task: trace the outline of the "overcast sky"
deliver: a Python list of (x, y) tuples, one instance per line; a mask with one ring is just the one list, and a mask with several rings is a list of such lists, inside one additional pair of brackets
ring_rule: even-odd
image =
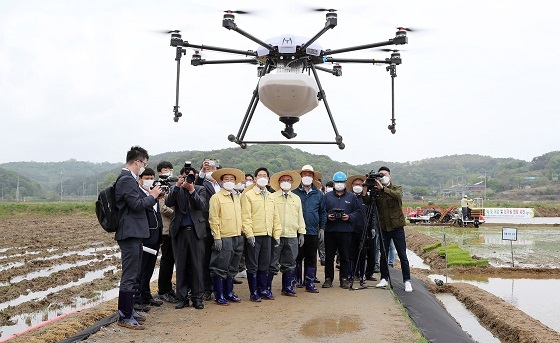
[[(393, 136), (387, 128), (391, 114), (390, 77), (384, 66), (343, 64), (343, 77), (320, 73), (320, 79), (346, 149), (340, 151), (336, 145), (292, 145), (308, 152), (327, 155), (336, 160), (359, 164), (379, 160), (402, 162), (447, 155), (468, 153), (528, 160), (559, 148), (560, 115), (560, 37), (557, 21), (560, 5), (558, 1), (513, 1), (509, 0), (429, 1), (235, 1), (222, 1), (56, 0), (0, 1), (0, 108), (2, 133), (0, 137), (0, 163), (16, 161), (62, 161), (70, 159), (97, 162), (124, 162), (126, 151), (133, 145), (142, 145), (153, 155), (170, 151), (219, 149), (238, 146), (226, 140), (229, 134), (236, 134), (258, 81), (254, 65), (211, 65), (192, 67), (189, 61), (193, 51), (188, 50), (182, 64), (180, 104), (183, 115), (178, 124), (173, 122), (176, 68), (174, 48), (169, 46), (169, 35), (159, 34), (157, 30), (182, 29), (183, 39), (192, 43), (226, 47), (241, 50), (256, 50), (257, 44), (221, 26), (223, 9), (257, 10), (255, 15), (236, 15), (237, 26), (263, 40), (284, 34), (312, 37), (325, 25), (325, 13), (308, 11), (308, 7), (338, 8), (338, 26), (324, 34), (318, 41), (324, 50), (384, 41), (394, 37), (397, 25), (420, 29), (409, 34), (409, 45), (401, 46), (403, 63), (397, 69), (395, 92), (397, 133)], [(302, 117), (294, 127), (300, 140), (334, 141), (334, 134), (324, 106), (321, 102), (316, 109)], [(286, 140), (280, 133), (284, 126), (275, 114), (259, 104), (246, 136), (247, 140)], [(371, 50), (337, 55), (337, 57), (386, 58), (388, 53)], [(227, 59), (230, 55), (202, 52), (205, 59)]]

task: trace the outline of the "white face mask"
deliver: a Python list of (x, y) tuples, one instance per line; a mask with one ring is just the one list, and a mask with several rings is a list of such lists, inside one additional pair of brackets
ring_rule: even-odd
[(327, 192), (332, 192), (333, 190), (333, 188), (331, 187), (326, 187), (325, 190)]
[(145, 169), (145, 167), (140, 167), (139, 171), (138, 172), (138, 176), (142, 175), (144, 173)]
[(302, 183), (304, 186), (308, 186), (312, 184), (313, 180), (313, 178), (308, 176), (304, 176), (306, 177), (302, 177)]
[(390, 181), (390, 177), (386, 175), (382, 177), (380, 181), (383, 184), (381, 185), (385, 185), (389, 184)]
[(142, 180), (142, 187), (147, 190), (151, 189), (155, 180)]
[(169, 177), (173, 176), (173, 172), (171, 171), (167, 173), (163, 173), (159, 176), (161, 177), (161, 176), (165, 177)]
[(244, 190), (245, 186), (245, 185), (241, 183), (237, 183), (237, 185), (236, 183), (234, 189), (240, 191)]
[(205, 178), (210, 181), (214, 181), (213, 176), (212, 178), (212, 173), (214, 172), (208, 172), (205, 174)]
[(354, 187), (353, 185), (353, 189), (354, 193), (362, 193), (363, 189), (363, 187), (359, 185), (355, 185)]
[(291, 190), (292, 184), (289, 182), (285, 181), (280, 183), (280, 187), (282, 190), (287, 191)]
[(225, 190), (230, 191), (232, 191), (234, 189), (235, 185), (235, 183), (230, 181), (226, 182), (224, 182), (222, 186)]
[(341, 191), (345, 189), (346, 188), (345, 183), (337, 183), (339, 182), (335, 183), (334, 187), (336, 191)]
[(245, 183), (245, 187), (247, 187), (253, 184), (253, 182), (251, 181), (246, 181)]
[(264, 186), (268, 185), (268, 179), (266, 178), (258, 178), (257, 181), (257, 185), (262, 188), (262, 187), (266, 187)]

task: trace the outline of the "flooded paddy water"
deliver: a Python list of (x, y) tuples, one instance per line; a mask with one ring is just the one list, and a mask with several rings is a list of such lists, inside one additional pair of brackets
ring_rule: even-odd
[[(560, 332), (560, 324), (557, 307), (560, 303), (560, 266), (560, 228), (556, 225), (528, 225), (507, 224), (503, 225), (484, 225), (478, 228), (414, 226), (409, 228), (450, 245), (456, 243), (463, 249), (469, 251), (471, 255), (488, 260), (491, 267), (479, 269), (475, 268), (450, 268), (448, 278), (446, 274), (447, 270), (440, 267), (436, 274), (428, 275), (431, 281), (438, 279), (454, 283), (460, 282), (470, 284), (494, 295), (557, 332)], [(469, 311), (455, 304), (447, 298), (450, 294), (437, 294), (446, 307), (450, 304), (449, 312), (457, 311), (459, 317), (468, 317)], [(517, 241), (502, 240), (502, 227), (517, 227)], [(463, 319), (456, 317), (460, 323)]]

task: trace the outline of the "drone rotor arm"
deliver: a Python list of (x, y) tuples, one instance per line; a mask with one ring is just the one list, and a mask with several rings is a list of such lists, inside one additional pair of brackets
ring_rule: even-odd
[(191, 65), (195, 66), (211, 64), (243, 64), (243, 63), (256, 65), (260, 63), (255, 59), (241, 59), (219, 60), (214, 60), (196, 59), (192, 59), (191, 61)]
[(227, 48), (205, 45), (201, 45), (191, 44), (185, 41), (183, 41), (182, 45), (183, 47), (194, 48), (202, 50), (206, 50), (236, 54), (244, 56), (257, 56), (256, 52), (251, 50), (247, 50), (247, 51)]
[(396, 44), (393, 39), (384, 42), (374, 43), (357, 46), (345, 48), (330, 50), (328, 50), (322, 51), (321, 56), (325, 56), (330, 55), (347, 52), (374, 48), (379, 47), (392, 45)]
[(380, 64), (378, 63), (387, 64), (391, 64), (391, 60), (386, 60), (366, 59), (354, 59), (336, 58), (328, 57), (327, 59), (326, 57), (326, 62), (341, 63), (363, 63)]

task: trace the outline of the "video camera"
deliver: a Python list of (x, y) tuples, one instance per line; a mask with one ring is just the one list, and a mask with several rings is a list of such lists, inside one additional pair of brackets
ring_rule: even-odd
[(344, 209), (334, 208), (328, 213), (333, 215), (335, 219), (342, 219), (343, 215), (344, 215), (345, 211)]
[(171, 184), (178, 182), (178, 178), (173, 176), (167, 175), (159, 175), (159, 179), (155, 181), (154, 180), (153, 186), (152, 188), (156, 186), (160, 186), (162, 193), (168, 193), (170, 189)]
[(376, 180), (379, 180), (385, 176), (383, 173), (376, 172), (373, 170), (371, 171), (365, 175), (366, 177), (366, 179), (364, 183), (370, 190), (374, 188), (377, 184)]

